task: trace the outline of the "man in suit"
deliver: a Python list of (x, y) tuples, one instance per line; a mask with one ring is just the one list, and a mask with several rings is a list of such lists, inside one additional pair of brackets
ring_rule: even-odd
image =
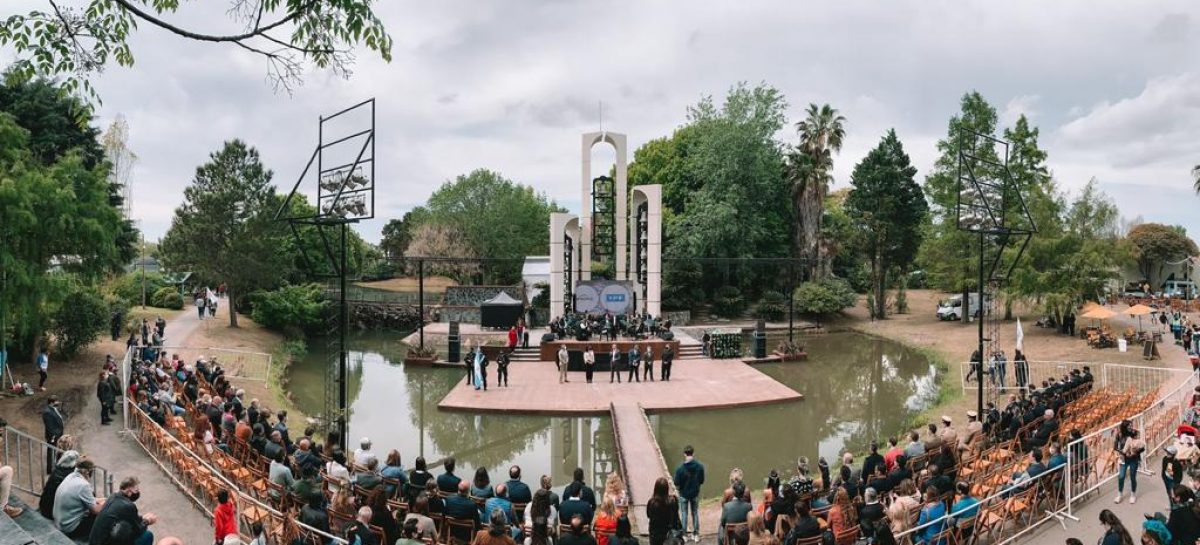
[(135, 477), (129, 477), (121, 482), (118, 493), (107, 499), (92, 528), (88, 541), (89, 545), (109, 545), (115, 543), (132, 543), (136, 545), (150, 545), (154, 543), (153, 534), (147, 528), (157, 522), (157, 517), (152, 513), (141, 515), (135, 503), (140, 497), (139, 480)]
[(56, 456), (54, 454), (54, 450), (50, 447), (55, 445), (64, 433), (65, 426), (64, 417), (61, 410), (61, 402), (56, 395), (51, 395), (48, 400), (47, 404), (42, 413), (44, 428), (44, 438), (48, 445), (46, 455), (46, 468), (47, 474), (53, 471)]
[(670, 379), (672, 365), (673, 363), (674, 351), (671, 344), (667, 344), (662, 354), (661, 371), (661, 381), (669, 381)]
[(640, 354), (636, 345), (632, 345), (627, 354), (628, 375), (627, 382), (641, 381), (638, 371), (638, 367), (640, 363)]

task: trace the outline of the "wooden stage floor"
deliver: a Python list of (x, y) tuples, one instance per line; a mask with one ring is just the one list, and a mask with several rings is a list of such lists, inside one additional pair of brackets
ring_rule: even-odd
[[(480, 413), (513, 413), (559, 415), (600, 415), (609, 413), (611, 405), (639, 405), (649, 413), (747, 406), (802, 400), (802, 395), (739, 360), (698, 358), (675, 360), (670, 382), (609, 383), (609, 372), (596, 372), (592, 384), (586, 384), (583, 372), (569, 372), (569, 383), (559, 385), (557, 371), (553, 362), (513, 362), (509, 369), (511, 387), (495, 387), (495, 364), (489, 366), (489, 391), (476, 391), (463, 380), (438, 404), (440, 409)], [(655, 362), (655, 379), (661, 372), (661, 362)]]

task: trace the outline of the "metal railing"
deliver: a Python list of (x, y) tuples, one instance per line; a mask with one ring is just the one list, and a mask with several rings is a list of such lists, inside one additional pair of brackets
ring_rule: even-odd
[(196, 361), (202, 357), (210, 362), (215, 361), (219, 363), (224, 370), (226, 377), (246, 380), (265, 381), (269, 378), (273, 359), (271, 354), (235, 349), (204, 347), (186, 347), (167, 345), (161, 347), (145, 348), (132, 350), (158, 350), (166, 353), (168, 357), (178, 354), (181, 360), (190, 365), (194, 365)]
[[(0, 439), (3, 444), (1, 465), (13, 467), (13, 487), (20, 491), (40, 497), (47, 477), (48, 460), (57, 461), (63, 450), (14, 428), (10, 426), (0, 429), (3, 433)], [(106, 497), (112, 494), (114, 478), (111, 472), (105, 468), (96, 465), (91, 478), (91, 483), (97, 495)]]
[[(281, 520), (289, 515), (281, 512), (244, 491), (218, 469), (212, 466), (207, 459), (197, 454), (151, 418), (132, 402), (127, 401), (126, 405), (137, 425), (133, 428), (133, 438), (191, 501), (207, 513), (211, 513), (217, 504), (217, 498), (208, 492), (212, 490), (202, 486), (190, 486), (182, 481), (187, 477), (172, 470), (170, 464), (174, 464), (176, 455), (184, 457), (200, 471), (206, 472), (221, 482), (220, 486), (230, 493), (239, 512), (237, 519), (240, 524), (248, 507), (253, 507), (267, 514), (268, 518)], [(298, 528), (319, 536), (328, 544), (347, 545), (347, 540), (322, 531), (295, 520), (295, 524)], [(160, 445), (151, 445), (143, 435), (150, 428), (154, 429), (166, 444)], [(160, 450), (170, 449), (170, 453), (156, 452), (155, 446)]]
[[(1111, 363), (1060, 361), (1039, 361), (1028, 361), (1028, 370), (1025, 384), (1040, 388), (1042, 382), (1051, 378), (1059, 380), (1073, 369), (1082, 369), (1085, 365), (1091, 368), (1095, 382), (1100, 387), (1110, 387), (1142, 393), (1156, 391), (1164, 384), (1171, 384), (1191, 373), (1190, 370)], [(1002, 383), (999, 371), (993, 372), (992, 363), (984, 362), (982, 379), (972, 376), (972, 362), (960, 362), (960, 386), (963, 393), (974, 392), (979, 386), (979, 380), (983, 380), (988, 390), (1010, 393), (1015, 393), (1020, 390), (1017, 378), (1017, 368), (1012, 360), (1006, 363)], [(971, 374), (971, 380), (966, 379)]]

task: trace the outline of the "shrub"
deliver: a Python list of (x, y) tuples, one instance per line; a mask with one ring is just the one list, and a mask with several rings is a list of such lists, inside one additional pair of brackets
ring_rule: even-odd
[[(142, 300), (142, 274), (140, 270), (123, 275), (114, 281), (112, 288), (112, 292), (119, 297), (133, 304), (140, 304)], [(156, 272), (146, 272), (145, 293), (149, 305), (152, 295), (157, 293), (160, 289), (167, 286), (166, 278), (161, 274)]]
[(550, 304), (550, 287), (548, 283), (539, 282), (531, 286), (541, 291), (532, 299), (531, 304), (532, 308), (549, 308)]
[(722, 286), (715, 291), (712, 303), (712, 312), (718, 316), (728, 318), (736, 318), (740, 317), (745, 307), (745, 302), (740, 290), (732, 286)]
[(615, 279), (615, 264), (611, 261), (603, 262), (593, 261), (590, 268), (593, 279), (604, 279), (611, 280)]
[(66, 295), (53, 318), (52, 331), (63, 359), (69, 359), (78, 354), (80, 350), (97, 339), (110, 323), (110, 308), (101, 295), (94, 290), (83, 288), (75, 288)]
[(183, 298), (176, 288), (172, 287), (164, 287), (154, 292), (148, 304), (155, 307), (177, 310), (183, 309), (184, 303)]
[(787, 297), (783, 294), (776, 291), (768, 291), (764, 292), (755, 309), (754, 316), (759, 319), (774, 322), (782, 321), (787, 316)]
[(821, 282), (805, 282), (795, 289), (794, 298), (795, 309), (799, 312), (806, 314), (821, 315), (835, 313), (855, 305), (858, 297), (845, 280), (835, 278)]
[(316, 332), (323, 321), (323, 314), (327, 304), (323, 297), (322, 290), (318, 284), (302, 284), (300, 285), (286, 285), (274, 291), (259, 291), (250, 296), (253, 308), (251, 318), (257, 323), (267, 328), (279, 331), (296, 338), (304, 333)]

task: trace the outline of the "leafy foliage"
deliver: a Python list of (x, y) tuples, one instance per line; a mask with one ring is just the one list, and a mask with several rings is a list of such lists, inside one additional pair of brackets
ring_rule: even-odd
[[(111, 283), (111, 291), (119, 297), (131, 303), (140, 303), (142, 299), (142, 272), (138, 270), (118, 277)], [(151, 296), (167, 285), (165, 277), (159, 273), (151, 271), (145, 274), (145, 285), (148, 302)]]
[(778, 322), (783, 320), (787, 316), (788, 304), (787, 297), (782, 293), (775, 291), (764, 292), (755, 309), (754, 316), (757, 318), (772, 322)]
[(834, 278), (818, 282), (806, 282), (797, 287), (793, 296), (794, 300), (795, 310), (803, 314), (820, 315), (832, 314), (854, 306), (857, 301), (857, 296), (844, 280)]
[(259, 291), (252, 294), (253, 304), (252, 319), (257, 323), (271, 329), (283, 332), (295, 338), (305, 333), (314, 333), (320, 329), (328, 302), (324, 299), (321, 286), (317, 284), (304, 284), (302, 285), (286, 285), (271, 291)]
[(715, 291), (712, 303), (712, 313), (718, 316), (728, 318), (740, 318), (745, 308), (746, 303), (741, 292), (738, 288), (731, 286), (722, 286)]
[(471, 260), (479, 257), (466, 240), (462, 230), (451, 225), (429, 223), (421, 225), (415, 230), (413, 238), (407, 249), (407, 257), (459, 258), (463, 260), (431, 261), (425, 263), (425, 275), (440, 275), (453, 278), (462, 284), (481, 272), (480, 262)]
[(68, 292), (61, 302), (53, 318), (53, 333), (58, 345), (58, 350), (66, 360), (73, 357), (83, 348), (97, 339), (107, 326), (109, 315), (109, 306), (95, 290), (84, 287), (77, 287)]
[(183, 309), (184, 305), (184, 301), (182, 296), (176, 288), (168, 286), (159, 289), (155, 291), (150, 299), (150, 305), (156, 307), (177, 310)]
[(1179, 228), (1156, 223), (1143, 223), (1132, 228), (1127, 236), (1134, 258), (1142, 275), (1150, 281), (1152, 286), (1158, 286), (1162, 281), (1162, 271), (1167, 262), (1178, 261), (1186, 257), (1198, 254), (1197, 244)]
[(211, 154), (209, 162), (197, 168), (192, 184), (184, 192), (185, 202), (177, 208), (170, 228), (162, 240), (160, 251), (165, 262), (172, 270), (192, 270), (202, 282), (225, 283), (228, 289), (230, 304), (230, 327), (237, 327), (238, 295), (256, 290), (274, 287), (282, 281), (286, 256), (279, 250), (285, 239), (284, 226), (272, 218), (281, 201), (271, 183), (272, 173), (262, 165), (257, 150), (238, 140), (225, 142), (221, 150)]
[(404, 256), (408, 246), (411, 242), (413, 228), (412, 211), (406, 213), (402, 218), (389, 220), (382, 229), (382, 239), (380, 243), (380, 249), (384, 252), (385, 256), (392, 257), (397, 257)]
[(851, 181), (853, 188), (846, 199), (846, 209), (859, 234), (857, 238), (859, 248), (866, 256), (871, 268), (874, 307), (869, 310), (875, 318), (885, 318), (887, 279), (894, 268), (906, 269), (916, 255), (922, 239), (928, 206), (920, 186), (915, 182), (916, 168), (912, 166), (894, 130), (889, 130), (877, 146), (855, 167)]
[[(478, 169), (444, 184), (431, 195), (426, 205), (410, 211), (402, 221), (412, 235), (404, 255), (411, 257), (423, 256), (464, 258), (481, 256), (512, 259), (488, 267), (485, 281), (495, 283), (515, 283), (520, 277), (521, 259), (528, 255), (546, 253), (549, 243), (549, 217), (551, 213), (565, 210), (531, 187), (516, 183), (493, 171)], [(442, 241), (430, 248), (414, 248), (419, 243), (427, 245), (434, 241), (432, 235), (453, 234), (454, 240)]]
[(231, 23), (242, 28), (229, 34), (209, 34), (175, 25), (162, 17), (176, 15), (181, 3), (177, 0), (90, 0), (80, 9), (51, 2), (52, 11), (34, 11), (0, 20), (0, 45), (15, 50), (16, 60), (12, 69), (22, 76), (65, 77), (64, 90), (71, 93), (81, 91), (95, 98), (96, 94), (87, 79), (91, 74), (101, 72), (111, 61), (128, 68), (134, 64), (134, 55), (129, 43), (139, 23), (146, 23), (190, 40), (231, 44), (264, 57), (268, 64), (268, 77), (277, 85), (289, 90), (300, 82), (305, 62), (346, 75), (353, 61), (352, 48), (359, 45), (379, 53), (384, 60), (390, 61), (392, 41), (368, 0), (325, 0), (318, 2), (302, 2), (291, 0), (256, 0), (235, 2), (227, 14)]
[(809, 259), (809, 277), (813, 279), (827, 277), (828, 257), (821, 247), (822, 210), (828, 187), (832, 180), (833, 155), (840, 151), (845, 135), (845, 118), (827, 103), (819, 107), (811, 103), (806, 111), (806, 118), (796, 124), (800, 139), (798, 144), (788, 156), (787, 176), (790, 181), (793, 207), (797, 220), (793, 241), (793, 256)]

